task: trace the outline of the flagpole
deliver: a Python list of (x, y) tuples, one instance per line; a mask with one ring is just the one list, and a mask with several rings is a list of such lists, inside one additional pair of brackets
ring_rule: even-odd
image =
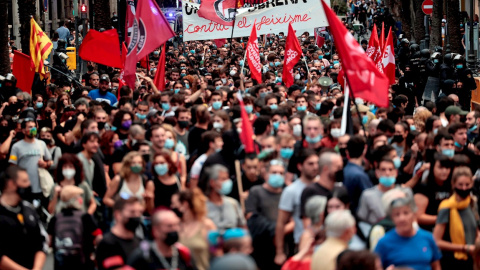
[(246, 60), (247, 53), (247, 49), (245, 49), (244, 60), (243, 58), (243, 63), (240, 74), (243, 74)]
[(304, 57), (302, 59), (306, 67), (307, 71), (307, 76), (309, 80), (310, 84), (311, 82), (311, 81), (309, 69), (308, 65), (305, 59), (305, 55), (301, 55)]
[[(351, 99), (353, 100), (357, 113), (358, 119), (359, 117), (360, 125), (361, 125), (364, 132), (364, 135), (366, 139), (367, 137), (366, 131), (365, 127), (362, 122), (362, 118), (359, 111), (358, 105), (355, 101), (355, 97), (353, 91), (349, 91), (350, 93)], [(350, 85), (348, 77), (347, 78), (346, 73), (345, 71), (344, 76), (347, 82), (347, 85), (350, 89)], [(345, 107), (346, 104), (344, 104)], [(349, 105), (349, 104), (347, 105), (348, 107)]]
[(235, 26), (236, 21), (237, 9), (237, 3), (235, 3), (235, 11), (234, 16), (232, 29), (231, 33), (230, 42), (230, 51), (229, 55), (232, 56), (233, 54), (232, 47), (233, 49), (233, 38)]

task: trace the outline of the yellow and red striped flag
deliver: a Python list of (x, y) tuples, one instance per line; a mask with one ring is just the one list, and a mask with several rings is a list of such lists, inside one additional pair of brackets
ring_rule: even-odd
[(39, 73), (41, 79), (43, 79), (45, 75), (44, 61), (49, 55), (53, 47), (53, 44), (46, 34), (42, 30), (32, 17), (31, 20), (30, 46), (30, 54), (33, 62), (35, 66), (35, 71)]

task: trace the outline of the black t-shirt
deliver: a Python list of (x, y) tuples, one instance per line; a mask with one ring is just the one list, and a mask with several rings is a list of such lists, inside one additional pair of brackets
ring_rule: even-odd
[(125, 155), (132, 151), (126, 144), (123, 144), (123, 145), (116, 149), (114, 151), (112, 158), (112, 164), (114, 163), (118, 163), (122, 162), (123, 159)]
[(136, 236), (132, 239), (123, 239), (116, 236), (112, 233), (107, 233), (97, 247), (96, 256), (98, 270), (107, 270), (116, 269), (126, 265), (128, 258), (132, 253), (140, 244), (141, 240)]
[[(444, 199), (448, 199), (451, 195), (451, 186), (445, 183), (442, 187), (434, 183), (432, 184), (418, 184), (414, 190), (414, 194), (421, 194), (428, 198), (428, 204), (425, 213), (429, 215), (433, 215), (436, 216), (438, 212), (438, 208), (440, 204)], [(432, 231), (434, 226), (435, 225), (420, 225), (420, 227), (426, 230)]]
[(200, 146), (201, 142), (201, 135), (208, 130), (201, 128), (194, 126), (194, 127), (190, 129), (188, 137), (188, 149), (190, 154), (194, 153)]
[[(55, 260), (55, 270), (63, 269), (67, 270), (74, 269), (94, 269), (94, 263), (90, 260), (90, 256), (94, 251), (94, 242), (95, 236), (101, 234), (101, 232), (93, 218), (90, 214), (86, 213), (81, 216), (83, 229), (82, 242), (83, 253), (86, 259), (85, 264), (76, 265), (74, 266), (70, 265), (67, 267), (62, 267), (57, 264), (57, 260)], [(52, 236), (53, 242), (56, 237), (56, 232), (55, 227), (57, 219), (57, 216), (54, 216), (50, 221), (47, 229), (47, 233)], [(62, 210), (63, 215), (73, 215), (73, 209), (70, 208)], [(57, 246), (53, 243), (54, 253), (55, 254)], [(80, 211), (79, 209), (75, 211)]]
[(153, 179), (155, 188), (154, 195), (154, 200), (155, 208), (162, 206), (169, 208), (170, 208), (171, 204), (171, 199), (172, 195), (179, 191), (179, 187), (178, 183), (176, 183), (172, 185), (167, 185), (163, 184), (160, 180), (156, 179)]
[(303, 190), (301, 197), (301, 201), (300, 205), (301, 209), (301, 217), (305, 217), (305, 205), (309, 199), (313, 196), (318, 195), (327, 197), (331, 196), (331, 191), (321, 185), (317, 182), (310, 184)]
[[(147, 246), (142, 243), (141, 247), (135, 250), (128, 260), (128, 265), (137, 270), (166, 270), (171, 268), (173, 263), (172, 261), (172, 257), (163, 257), (169, 265), (164, 265), (161, 260), (157, 255), (152, 249), (151, 244)], [(195, 270), (197, 269), (191, 255), (184, 255), (182, 251), (178, 251), (177, 264), (177, 270)], [(187, 262), (187, 257), (190, 258)]]
[(0, 260), (4, 255), (16, 263), (28, 269), (33, 269), (35, 254), (40, 251), (44, 251), (43, 249), (46, 244), (46, 240), (42, 232), (41, 223), (35, 210), (31, 204), (27, 202), (23, 202), (18, 206), (20, 207), (18, 213), (7, 210), (3, 205), (0, 205)]

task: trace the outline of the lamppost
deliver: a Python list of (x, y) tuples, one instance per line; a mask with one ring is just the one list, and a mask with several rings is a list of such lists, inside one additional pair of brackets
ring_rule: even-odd
[(475, 72), (476, 72), (476, 57), (474, 49), (474, 18), (473, 20), (474, 14), (474, 0), (470, 0), (470, 20), (469, 25), (470, 23), (469, 30), (469, 47), (468, 60), (469, 68)]

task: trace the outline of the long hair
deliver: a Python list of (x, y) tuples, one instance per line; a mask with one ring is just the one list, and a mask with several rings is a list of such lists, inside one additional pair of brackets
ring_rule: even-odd
[(188, 190), (183, 190), (178, 192), (179, 199), (180, 203), (187, 202), (189, 208), (193, 213), (196, 220), (203, 220), (207, 213), (207, 208), (206, 206), (207, 198), (199, 188), (194, 188), (193, 190), (187, 189)]
[[(120, 177), (124, 179), (127, 181), (132, 173), (131, 168), (132, 162), (134, 157), (138, 156), (142, 157), (141, 154), (140, 153), (136, 151), (132, 151), (125, 155), (122, 161), (122, 165), (120, 170), (119, 173)], [(144, 159), (142, 158), (142, 167), (145, 168), (145, 164), (146, 166)]]

